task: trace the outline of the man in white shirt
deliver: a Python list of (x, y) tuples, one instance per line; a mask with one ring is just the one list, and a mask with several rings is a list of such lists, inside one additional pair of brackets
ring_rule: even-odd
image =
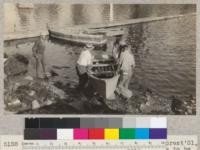
[(79, 89), (83, 90), (81, 89), (85, 88), (85, 86), (88, 81), (88, 79), (87, 70), (90, 65), (92, 65), (92, 61), (93, 57), (91, 52), (94, 48), (95, 47), (91, 44), (87, 44), (84, 48), (79, 57), (77, 63), (76, 67), (78, 78), (79, 76)]
[(133, 70), (135, 67), (135, 61), (134, 56), (131, 50), (131, 46), (125, 45), (124, 45), (122, 50), (123, 50), (120, 56), (119, 61), (121, 73), (121, 79), (119, 85), (119, 86), (124, 87), (127, 89), (128, 89), (129, 84), (133, 74)]

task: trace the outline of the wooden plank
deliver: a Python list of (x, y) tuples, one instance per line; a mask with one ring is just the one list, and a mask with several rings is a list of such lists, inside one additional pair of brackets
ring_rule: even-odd
[(188, 16), (193, 16), (195, 15), (196, 17), (196, 13), (188, 13), (190, 14), (176, 15), (170, 16), (154, 17), (139, 18), (135, 19), (124, 20), (123, 22), (116, 21), (102, 24), (97, 24), (90, 27), (92, 29), (108, 28), (122, 26), (124, 26), (132, 24), (144, 23), (158, 21), (177, 18)]
[(22, 32), (9, 33), (5, 33), (4, 36), (4, 40), (6, 41), (13, 40), (24, 39), (28, 38), (39, 37), (41, 33), (41, 32), (47, 34), (45, 35), (49, 35), (49, 33), (46, 29), (45, 31), (36, 31)]

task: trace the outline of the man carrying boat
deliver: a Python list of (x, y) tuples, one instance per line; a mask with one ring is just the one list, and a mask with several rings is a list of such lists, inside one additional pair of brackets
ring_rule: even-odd
[(79, 89), (82, 89), (80, 90), (84, 89), (88, 81), (88, 79), (87, 70), (90, 65), (92, 65), (92, 61), (93, 57), (91, 52), (94, 48), (95, 47), (91, 44), (87, 44), (84, 48), (79, 57), (77, 63), (76, 68), (77, 74), (79, 78)]
[(128, 87), (133, 74), (133, 70), (135, 67), (135, 61), (134, 56), (131, 50), (131, 46), (129, 46), (125, 43), (122, 44), (122, 49), (121, 49), (122, 51), (119, 59), (120, 75), (121, 73), (120, 78), (119, 84), (118, 86), (123, 96), (127, 97), (128, 98), (132, 96), (132, 92), (130, 91), (129, 91)]
[(42, 77), (46, 77), (45, 62), (45, 43), (46, 37), (45, 33), (41, 33), (39, 38), (35, 43), (32, 49), (33, 55), (36, 61), (36, 76), (38, 79), (39, 75), (38, 73), (39, 69), (39, 64), (41, 63), (43, 71), (44, 76)]
[(118, 38), (118, 40), (117, 38), (113, 45), (112, 54), (112, 55), (116, 60), (119, 59), (120, 51), (121, 45), (120, 44), (120, 40), (122, 40)]

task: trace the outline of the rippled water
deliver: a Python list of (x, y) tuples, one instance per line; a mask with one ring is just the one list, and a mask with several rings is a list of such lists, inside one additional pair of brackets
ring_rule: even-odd
[(174, 19), (152, 23), (143, 24), (141, 32), (142, 32), (141, 37), (143, 40), (138, 49), (136, 54), (138, 58), (138, 63), (136, 71), (136, 79), (143, 85), (148, 88), (152, 89), (159, 94), (167, 96), (172, 95), (188, 95), (190, 94), (195, 95), (196, 67), (196, 50), (195, 23), (196, 16), (189, 16), (178, 19)]
[(47, 24), (52, 26), (61, 27), (65, 26), (81, 24), (90, 23), (99, 23), (108, 22), (110, 19), (110, 14), (113, 14), (113, 20), (124, 20), (128, 19), (145, 17), (158, 16), (166, 16), (176, 14), (181, 14), (193, 12), (195, 11), (195, 5), (174, 5), (176, 4), (170, 5), (171, 4), (165, 5), (138, 5), (122, 4), (124, 5), (116, 4), (113, 7), (113, 13), (110, 13), (110, 5), (106, 4), (74, 4), (72, 5), (64, 3), (62, 4), (35, 4), (33, 9), (28, 9), (18, 8), (16, 4), (10, 3), (6, 3), (4, 7), (5, 13), (5, 24), (4, 29), (6, 33), (10, 32), (25, 31), (30, 31), (46, 29)]
[[(195, 59), (196, 55), (195, 32), (195, 16), (188, 16), (180, 18), (148, 23), (134, 27), (133, 27), (139, 36), (137, 40), (137, 47), (134, 51), (136, 59), (136, 69), (131, 86), (133, 90), (135, 81), (136, 81), (143, 86), (151, 89), (161, 95), (166, 96), (170, 96), (175, 95), (180, 96), (191, 95), (189, 94), (195, 95), (195, 83), (196, 79), (195, 74), (196, 61)], [(109, 5), (36, 5), (36, 9), (18, 9), (14, 6), (6, 9), (13, 9), (16, 13), (12, 14), (13, 17), (5, 20), (5, 32), (22, 31), (29, 31), (43, 29), (45, 28), (47, 23), (51, 24), (55, 24), (58, 26), (65, 26), (74, 24), (95, 23), (109, 21)], [(70, 83), (77, 83), (77, 77), (75, 71), (74, 65), (82, 48), (78, 46), (73, 46), (66, 43), (62, 43), (54, 41), (48, 41), (46, 51), (48, 69), (54, 66), (66, 66), (60, 70), (62, 73), (63, 82)], [(160, 6), (153, 5), (149, 6), (145, 5), (135, 5), (134, 7), (130, 5), (116, 5), (114, 8), (114, 20), (120, 20), (132, 18), (154, 16), (158, 16), (187, 13), (194, 11), (194, 5), (176, 5), (170, 6), (158, 5)], [(13, 43), (7, 43), (5, 47), (5, 52), (10, 55), (17, 52), (22, 53), (29, 57), (32, 62), (31, 54), (32, 42), (26, 42), (20, 45), (17, 41)], [(130, 40), (134, 37), (131, 31), (129, 35)], [(30, 70), (34, 67), (31, 65)], [(6, 15), (10, 13), (8, 11)]]

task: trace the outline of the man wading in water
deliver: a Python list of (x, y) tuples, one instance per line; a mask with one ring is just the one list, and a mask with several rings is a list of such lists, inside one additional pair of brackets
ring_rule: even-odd
[(130, 98), (132, 96), (132, 92), (128, 89), (130, 82), (131, 79), (133, 74), (133, 70), (135, 67), (135, 61), (134, 56), (131, 50), (131, 46), (129, 46), (125, 43), (122, 43), (121, 46), (122, 46), (121, 51), (121, 53), (119, 57), (119, 64), (120, 74), (120, 78), (118, 86), (119, 91), (120, 90), (119, 94), (120, 93), (127, 98)]
[(39, 38), (35, 43), (32, 49), (33, 55), (36, 61), (36, 78), (40, 77), (39, 76), (39, 67), (40, 63), (41, 63), (43, 71), (43, 77), (41, 78), (45, 78), (46, 77), (45, 62), (45, 42), (46, 38), (44, 37), (47, 36), (43, 33), (41, 33)]
[(79, 57), (79, 58), (77, 62), (76, 68), (77, 74), (79, 78), (79, 90), (83, 90), (85, 88), (88, 81), (88, 77), (87, 72), (88, 67), (92, 64), (92, 61), (93, 57), (91, 52), (94, 48), (95, 47), (91, 44), (87, 44), (84, 48)]

